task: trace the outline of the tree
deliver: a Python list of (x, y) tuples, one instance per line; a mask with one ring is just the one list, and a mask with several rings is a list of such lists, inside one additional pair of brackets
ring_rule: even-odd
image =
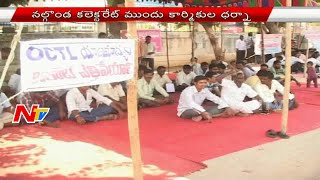
[(12, 4), (16, 5), (20, 5), (24, 6), (28, 4), (29, 0), (1, 0), (0, 3), (0, 7), (8, 7)]
[(203, 23), (198, 23), (202, 25), (205, 31), (208, 36), (210, 43), (212, 46), (215, 57), (217, 58), (218, 56), (222, 56), (223, 54), (222, 50), (220, 46), (221, 46), (218, 42), (218, 38), (216, 37), (215, 32), (213, 29), (213, 27), (218, 25), (220, 23), (208, 22), (201, 22)]

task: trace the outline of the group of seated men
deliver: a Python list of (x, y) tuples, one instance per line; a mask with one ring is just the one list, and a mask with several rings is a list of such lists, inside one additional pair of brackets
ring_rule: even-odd
[[(282, 84), (277, 80), (266, 64), (261, 65), (261, 69), (257, 73), (249, 66), (242, 62), (232, 63), (228, 64), (222, 61), (213, 60), (210, 64), (204, 62), (199, 64), (196, 58), (193, 58), (190, 65), (184, 65), (182, 70), (176, 76), (176, 80), (171, 80), (166, 73), (166, 68), (162, 66), (158, 67), (156, 75), (152, 69), (140, 65), (138, 71), (139, 79), (137, 82), (139, 108), (154, 107), (173, 103), (173, 99), (168, 92), (168, 85), (173, 85), (173, 89), (181, 92), (177, 109), (177, 115), (182, 118), (189, 119), (196, 121), (209, 120), (214, 117), (243, 116), (247, 116), (254, 113), (268, 112), (281, 109), (283, 105), (281, 98), (281, 93), (283, 96), (284, 88)], [(24, 104), (30, 111), (33, 104), (38, 104), (42, 108), (51, 108), (45, 119), (39, 124), (57, 127), (57, 121), (67, 119), (73, 120), (80, 124), (102, 120), (107, 120), (123, 118), (127, 110), (126, 93), (126, 89), (122, 82), (113, 83), (100, 85), (96, 88), (87, 86), (63, 90), (23, 93), (14, 101), (9, 102), (5, 93), (1, 91), (0, 102), (5, 102), (0, 107), (0, 129), (6, 126), (12, 126), (11, 122), (13, 117), (14, 108), (14, 104)], [(19, 71), (10, 78), (14, 79), (15, 83), (9, 83), (12, 91), (19, 92)], [(296, 108), (298, 104), (295, 99), (293, 94), (290, 94), (290, 101), (289, 105), (290, 109)], [(25, 121), (21, 116), (21, 122)]]

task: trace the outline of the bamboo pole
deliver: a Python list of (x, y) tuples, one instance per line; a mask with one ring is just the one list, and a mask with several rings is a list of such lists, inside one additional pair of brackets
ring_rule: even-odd
[[(285, 54), (286, 58), (285, 65), (285, 83), (283, 101), (282, 118), (281, 129), (281, 133), (284, 135), (286, 135), (287, 131), (288, 120), (289, 104), (289, 98), (291, 79), (291, 37), (291, 33), (292, 23), (288, 22), (286, 24), (286, 28), (285, 33), (286, 31), (285, 38), (286, 36), (285, 42), (286, 40)], [(292, 0), (287, 0), (286, 5), (290, 7), (292, 2), (290, 1)]]
[(266, 63), (265, 57), (264, 44), (264, 34), (263, 25), (262, 21), (260, 25), (261, 33), (261, 42), (262, 40), (261, 47), (261, 52), (262, 60), (262, 64)]
[(221, 21), (220, 25), (220, 29), (221, 43), (221, 51), (224, 52), (224, 42), (223, 29), (223, 24)]
[(307, 43), (306, 58), (308, 59), (305, 59), (304, 68), (304, 75), (303, 76), (304, 78), (307, 77), (307, 64), (309, 57), (309, 41), (307, 38)]
[(195, 41), (195, 22), (193, 22), (192, 25), (192, 49), (191, 56), (192, 54), (192, 59), (196, 56), (194, 55)]
[(169, 73), (170, 72), (170, 68), (169, 53), (169, 49), (168, 34), (168, 23), (166, 23), (166, 29), (165, 33), (166, 39), (166, 50), (167, 62), (167, 67), (168, 65), (167, 69)]
[[(138, 62), (138, 39), (137, 35), (136, 22), (128, 22), (128, 33), (134, 40), (135, 38), (135, 45), (134, 74), (134, 78), (128, 82), (128, 92), (129, 96), (127, 97), (128, 105), (128, 123), (130, 142), (131, 153), (133, 164), (133, 170), (134, 180), (143, 180), (142, 160), (141, 156), (139, 130), (138, 108), (137, 105), (138, 105), (137, 98), (138, 100), (137, 93), (137, 80), (138, 76), (137, 72), (138, 66), (137, 60)], [(125, 7), (135, 7), (135, 1), (133, 0), (126, 0), (125, 3)]]
[(10, 65), (13, 61), (15, 56), (15, 50), (21, 38), (21, 34), (23, 29), (23, 23), (18, 23), (18, 26), (19, 28), (16, 35), (14, 36), (12, 41), (11, 45), (10, 49), (11, 47), (10, 53), (6, 61), (6, 63), (3, 70), (0, 81), (0, 89), (1, 89), (6, 75)]
[[(167, 64), (167, 71), (170, 72), (170, 68), (169, 55), (169, 50), (168, 35), (168, 23), (166, 23), (165, 30), (166, 45), (166, 50)], [(165, 1), (163, 1), (163, 7), (165, 7)]]

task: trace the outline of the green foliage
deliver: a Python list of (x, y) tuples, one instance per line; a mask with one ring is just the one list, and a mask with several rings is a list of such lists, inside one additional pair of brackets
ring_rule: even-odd
[(11, 5), (12, 4), (13, 4), (17, 6), (17, 5), (21, 5), (24, 6), (28, 4), (29, 0), (0, 0), (0, 7), (7, 7)]

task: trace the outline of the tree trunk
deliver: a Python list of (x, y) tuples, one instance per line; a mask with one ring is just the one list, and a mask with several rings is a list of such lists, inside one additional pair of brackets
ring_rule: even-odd
[(277, 23), (271, 22), (267, 22), (266, 21), (265, 26), (268, 30), (268, 34), (279, 34), (280, 33), (280, 29)]
[(222, 56), (223, 54), (222, 55), (222, 50), (219, 43), (218, 44), (218, 40), (212, 27), (213, 25), (212, 23), (208, 23), (204, 22), (205, 23), (200, 23), (203, 27), (205, 30), (213, 49), (214, 53), (214, 54), (216, 58), (216, 60), (218, 56)]

